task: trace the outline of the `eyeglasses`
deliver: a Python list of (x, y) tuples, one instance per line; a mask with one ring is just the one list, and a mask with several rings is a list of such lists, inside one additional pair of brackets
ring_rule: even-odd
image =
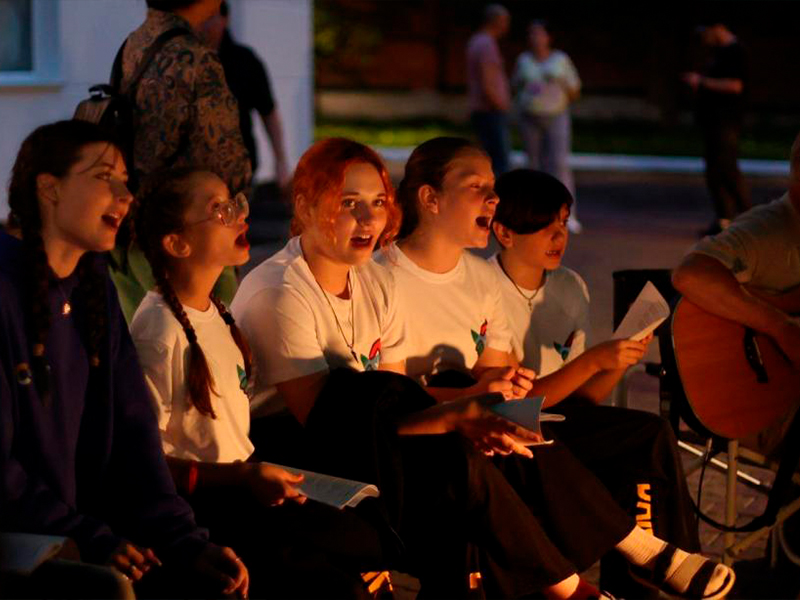
[(228, 227), (234, 226), (241, 216), (247, 217), (249, 214), (249, 203), (244, 193), (239, 192), (232, 198), (228, 200), (220, 201), (214, 208), (209, 217), (195, 222), (185, 224), (185, 227), (196, 225), (207, 221), (216, 220), (222, 225)]

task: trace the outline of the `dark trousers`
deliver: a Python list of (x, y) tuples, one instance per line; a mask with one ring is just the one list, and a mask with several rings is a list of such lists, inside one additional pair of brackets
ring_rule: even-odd
[(476, 111), (471, 114), (471, 122), (480, 143), (491, 159), (493, 170), (497, 177), (509, 170), (509, 155), (511, 150), (507, 114), (500, 111)]
[(709, 117), (701, 120), (705, 151), (705, 173), (707, 186), (713, 201), (718, 219), (733, 219), (738, 215), (751, 207), (750, 193), (738, 166), (738, 159), (741, 128), (741, 124), (737, 121), (722, 120)]
[[(565, 415), (568, 420), (551, 425), (551, 429), (570, 450), (603, 484), (626, 513), (636, 519), (637, 524), (655, 535), (687, 551), (697, 552), (701, 549), (696, 520), (673, 430), (667, 421), (655, 414), (630, 409), (598, 405), (583, 399), (569, 398), (547, 410)], [(620, 555), (613, 553), (603, 558), (601, 570), (601, 586), (623, 597), (657, 597), (656, 593), (635, 583), (629, 578), (627, 565)]]
[[(562, 449), (555, 449), (546, 461), (549, 467), (540, 472), (538, 459), (509, 458), (498, 461), (500, 467), (474, 449), (473, 445), (458, 434), (401, 437), (398, 441), (402, 465), (402, 515), (396, 530), (405, 545), (404, 556), (393, 567), (410, 573), (421, 579), (423, 596), (434, 598), (464, 597), (468, 592), (468, 572), (480, 569), (486, 596), (511, 598), (525, 596), (551, 585), (592, 564), (616, 545), (633, 527), (633, 522), (582, 466)], [(270, 439), (285, 438), (293, 426), (279, 417), (255, 421), (251, 432), (261, 458), (271, 460)], [(470, 560), (475, 546), (480, 550), (480, 564), (476, 565)], [(295, 441), (303, 434), (296, 422), (291, 436)], [(289, 465), (294, 463), (284, 447), (278, 450)]]
[(234, 548), (249, 569), (251, 598), (368, 598), (360, 576), (361, 572), (384, 569), (385, 564), (380, 537), (375, 529), (351, 509), (340, 510), (309, 500), (303, 506), (292, 501), (275, 507), (266, 506), (242, 489), (222, 488), (208, 491), (198, 490), (191, 499), (198, 524), (209, 529), (212, 542)]

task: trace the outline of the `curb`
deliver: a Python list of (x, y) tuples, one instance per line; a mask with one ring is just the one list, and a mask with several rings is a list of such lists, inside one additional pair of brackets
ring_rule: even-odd
[[(569, 164), (574, 170), (597, 171), (672, 173), (679, 174), (704, 174), (704, 160), (699, 157), (649, 156), (576, 153), (570, 155)], [(759, 176), (785, 177), (789, 175), (789, 162), (778, 160), (741, 159), (738, 166), (744, 175)], [(387, 160), (392, 161), (405, 162), (413, 149), (409, 147), (396, 147), (376, 146), (375, 149)], [(520, 151), (511, 151), (511, 164), (515, 167), (523, 167), (526, 162), (526, 155)]]

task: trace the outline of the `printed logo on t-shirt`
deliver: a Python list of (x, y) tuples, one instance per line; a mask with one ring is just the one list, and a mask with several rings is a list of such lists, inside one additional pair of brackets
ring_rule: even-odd
[(241, 390), (246, 391), (248, 380), (246, 372), (247, 371), (237, 364), (237, 372)]
[(476, 346), (476, 352), (479, 357), (482, 354), (485, 348), (486, 344), (486, 336), (488, 324), (488, 320), (484, 320), (480, 328), (480, 333), (476, 333), (474, 330), (471, 330), (471, 334)]
[(572, 344), (575, 336), (575, 330), (569, 334), (567, 339), (563, 345), (558, 343), (559, 342), (554, 342), (554, 346), (557, 351), (560, 355), (563, 361), (566, 361), (571, 349)]
[(372, 371), (377, 370), (380, 364), (381, 354), (381, 341), (379, 337), (372, 345), (370, 352), (368, 357), (361, 354), (360, 358), (365, 371)]

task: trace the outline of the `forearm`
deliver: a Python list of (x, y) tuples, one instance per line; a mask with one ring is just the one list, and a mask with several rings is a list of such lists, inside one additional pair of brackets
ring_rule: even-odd
[[(217, 463), (201, 462), (167, 456), (166, 460), (176, 486), (181, 493), (187, 494), (197, 489), (206, 489), (244, 485), (247, 471), (249, 464), (240, 462), (228, 463)], [(193, 469), (196, 469), (196, 480), (191, 482)], [(190, 485), (194, 489), (189, 489)]]
[[(451, 407), (446, 404), (438, 404), (421, 411), (408, 415), (401, 420), (398, 424), (397, 430), (399, 435), (423, 435), (442, 434), (451, 432), (455, 430), (455, 423)], [(452, 390), (455, 391), (464, 391), (462, 390)]]
[(534, 380), (531, 395), (540, 396), (545, 396), (544, 407), (549, 407), (558, 403), (584, 386), (601, 371), (594, 363), (591, 354), (584, 353), (551, 374)]
[(626, 371), (626, 369), (609, 370), (601, 371), (592, 377), (576, 390), (575, 395), (588, 399), (595, 403), (599, 404), (609, 396)]
[(725, 266), (714, 258), (697, 254), (690, 254), (676, 270), (673, 274), (672, 281), (675, 289), (692, 302), (707, 311), (720, 317), (734, 321), (761, 332), (772, 335), (784, 326), (788, 317), (784, 312), (762, 299), (748, 292)]
[(286, 156), (283, 130), (279, 112), (276, 106), (270, 114), (266, 116), (262, 116), (262, 121), (270, 141), (276, 162), (286, 164)]

